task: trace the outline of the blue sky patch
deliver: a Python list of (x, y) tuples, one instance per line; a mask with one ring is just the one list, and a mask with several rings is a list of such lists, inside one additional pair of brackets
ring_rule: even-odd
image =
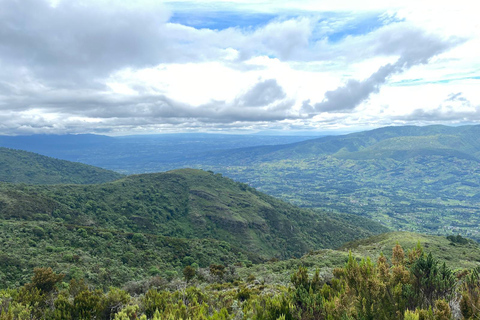
[(480, 79), (480, 77), (478, 76), (474, 76), (470, 77), (458, 77), (454, 78), (442, 79), (431, 81), (433, 80), (419, 79), (408, 79), (390, 83), (393, 86), (411, 86), (425, 84), (436, 84), (449, 83), (457, 81), (466, 80), (476, 80)]
[(367, 34), (380, 28), (385, 25), (385, 21), (379, 14), (374, 16), (360, 17), (351, 21), (346, 23), (342, 28), (334, 32), (327, 35), (330, 43), (334, 43), (338, 42), (342, 40), (348, 36), (357, 36)]
[(234, 27), (242, 28), (251, 28), (255, 29), (264, 26), (277, 17), (278, 16), (273, 14), (257, 13), (231, 12), (226, 11), (208, 12), (181, 11), (179, 12), (174, 12), (170, 18), (170, 22), (192, 27), (197, 29), (201, 29), (205, 28), (213, 30), (222, 30)]

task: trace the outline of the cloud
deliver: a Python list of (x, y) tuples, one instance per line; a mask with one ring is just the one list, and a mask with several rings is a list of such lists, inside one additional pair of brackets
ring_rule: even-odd
[(30, 69), (35, 76), (43, 80), (55, 80), (72, 78), (76, 81), (104, 77), (112, 72), (126, 67), (139, 68), (154, 66), (162, 63), (212, 61), (225, 58), (228, 48), (237, 49), (245, 60), (257, 54), (273, 54), (283, 57), (291, 56), (297, 48), (307, 46), (310, 27), (308, 19), (277, 21), (254, 31), (235, 28), (220, 30), (199, 29), (169, 22), (170, 13), (166, 8), (158, 5), (140, 6), (127, 6), (115, 1), (109, 3), (90, 1), (60, 1), (55, 7), (45, 0), (24, 0), (22, 1), (0, 1), (0, 58), (2, 63)]
[(396, 120), (432, 122), (465, 122), (480, 121), (480, 106), (473, 105), (460, 91), (456, 93), (452, 93), (436, 108), (428, 110), (420, 109), (415, 109), (414, 111), (407, 115), (395, 117)]
[(461, 92), (457, 92), (459, 93), (451, 93), (445, 101), (448, 102), (453, 102), (457, 101), (464, 102), (468, 104), (470, 104), (468, 100), (465, 98)]
[(229, 126), (234, 123), (248, 123), (271, 122), (302, 118), (299, 114), (293, 110), (295, 101), (287, 98), (283, 88), (273, 79), (259, 81), (248, 90), (231, 101), (213, 100), (204, 104), (194, 105), (174, 100), (162, 94), (147, 93), (132, 95), (114, 95), (101, 93), (95, 90), (70, 90), (47, 92), (33, 92), (25, 93), (18, 97), (12, 97), (0, 105), (5, 118), (0, 127), (0, 133), (4, 133), (9, 131), (17, 133), (34, 133), (42, 131), (51, 132), (68, 132), (81, 126), (115, 130), (116, 126), (124, 127), (141, 126), (169, 125), (185, 123), (187, 128), (189, 123)]
[(107, 74), (112, 70), (127, 66), (145, 66), (157, 64), (160, 56), (167, 60), (170, 53), (162, 50), (168, 43), (168, 38), (162, 34), (167, 30), (160, 27), (168, 20), (168, 12), (159, 7), (127, 7), (102, 5), (91, 2), (61, 1), (55, 8), (45, 0), (25, 0), (23, 1), (1, 1), (0, 36), (0, 53), (2, 61), (10, 64), (30, 68), (43, 79), (77, 76), (77, 79), (93, 74), (99, 75)]
[(254, 107), (265, 106), (282, 99), (286, 97), (286, 93), (284, 91), (282, 87), (280, 87), (275, 79), (269, 79), (256, 84), (248, 91), (243, 95), (237, 99), (236, 103), (240, 105)]
[[(334, 90), (326, 91), (324, 100), (314, 105), (313, 109), (318, 112), (350, 112), (367, 99), (373, 94), (379, 92), (381, 86), (386, 83), (389, 77), (395, 74), (401, 73), (416, 65), (424, 64), (428, 63), (429, 59), (455, 46), (459, 43), (459, 39), (450, 39), (444, 40), (434, 35), (427, 34), (421, 30), (413, 30), (411, 29), (399, 34), (392, 34), (388, 37), (384, 32), (378, 40), (383, 44), (375, 49), (376, 53), (389, 54), (396, 54), (401, 55), (394, 64), (389, 64), (382, 66), (368, 78), (362, 81), (351, 79), (346, 82), (346, 84)], [(312, 108), (306, 106), (304, 112), (311, 112)]]
[(387, 64), (387, 65), (380, 67), (380, 69), (364, 81), (348, 80), (345, 85), (332, 91), (327, 91), (325, 94), (325, 99), (321, 102), (314, 105), (314, 110), (320, 112), (329, 112), (348, 111), (352, 110), (363, 101), (369, 98), (370, 94), (379, 92), (379, 87), (386, 82), (387, 77), (396, 72), (401, 72), (402, 69), (395, 65)]
[[(423, 63), (459, 44), (459, 39), (445, 39), (427, 32), (407, 20), (383, 19), (384, 12), (359, 13), (354, 11), (330, 12), (294, 10), (294, 1), (287, 6), (293, 10), (278, 10), (255, 11), (256, 2), (252, 1), (248, 6), (222, 2), (222, 12), (200, 1), (194, 15), (188, 3), (169, 3), (170, 10), (156, 1), (144, 0), (129, 2), (117, 0), (97, 1), (91, 0), (69, 1), (30, 0), (14, 1), (0, 0), (0, 131), (4, 133), (75, 132), (93, 132), (134, 128), (161, 128), (172, 126), (183, 129), (194, 128), (234, 128), (276, 125), (297, 121), (310, 125), (323, 121), (331, 124), (349, 119), (368, 118), (357, 106), (368, 100), (386, 84), (391, 77)], [(364, 78), (359, 75), (355, 67), (366, 62), (373, 63), (378, 69)], [(176, 6), (181, 6), (183, 18), (200, 18), (199, 23), (182, 25), (182, 19), (174, 19)], [(325, 92), (327, 85), (339, 77), (346, 77), (345, 83), (336, 89)], [(445, 101), (444, 114), (448, 103), (458, 104), (462, 96), (452, 96)], [(240, 16), (246, 18), (236, 24), (226, 20)]]

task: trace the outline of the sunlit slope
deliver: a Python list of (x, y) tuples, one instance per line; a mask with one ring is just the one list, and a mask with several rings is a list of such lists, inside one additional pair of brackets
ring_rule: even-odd
[(401, 159), (406, 157), (418, 155), (450, 155), (475, 159), (480, 155), (480, 142), (478, 138), (480, 134), (480, 126), (472, 126), (452, 127), (438, 125), (422, 127), (413, 126), (393, 127), (388, 127), (346, 135), (325, 137), (284, 145), (244, 148), (226, 152), (218, 152), (203, 156), (203, 161), (218, 159), (221, 163), (236, 164), (243, 164), (277, 160), (300, 160), (323, 156), (333, 156), (341, 158), (366, 159), (384, 158), (388, 157)]
[(431, 253), (440, 263), (444, 263), (453, 270), (471, 269), (480, 265), (480, 247), (478, 243), (467, 238), (434, 236), (408, 232), (390, 232), (351, 242), (346, 244), (337, 250), (325, 249), (312, 252), (303, 256), (299, 259), (292, 259), (255, 265), (249, 268), (241, 268), (238, 273), (246, 279), (249, 274), (254, 274), (259, 279), (271, 283), (281, 283), (285, 285), (289, 284), (291, 274), (297, 271), (300, 266), (308, 268), (311, 273), (319, 269), (320, 276), (325, 279), (330, 279), (334, 268), (344, 267), (350, 252), (359, 260), (369, 257), (375, 262), (382, 253), (390, 260), (393, 248), (399, 243), (408, 257), (408, 252), (420, 244), (425, 254)]

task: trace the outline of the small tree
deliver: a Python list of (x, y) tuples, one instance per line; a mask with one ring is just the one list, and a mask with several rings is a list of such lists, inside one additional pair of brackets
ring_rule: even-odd
[(35, 288), (39, 289), (43, 293), (47, 294), (51, 292), (55, 289), (56, 285), (62, 281), (65, 275), (63, 274), (57, 274), (50, 268), (35, 268), (31, 283), (25, 285), (27, 289)]
[(223, 279), (223, 278), (225, 274), (225, 266), (221, 265), (211, 264), (209, 267), (210, 273), (214, 276), (219, 278), (220, 280)]
[(187, 283), (194, 278), (196, 274), (196, 270), (194, 268), (190, 266), (186, 266), (183, 271), (183, 274), (185, 279)]

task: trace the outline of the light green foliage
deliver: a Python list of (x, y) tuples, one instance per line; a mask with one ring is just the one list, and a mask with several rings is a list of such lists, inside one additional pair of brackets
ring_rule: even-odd
[(419, 316), (417, 312), (413, 312), (409, 310), (406, 310), (404, 316), (404, 320), (419, 320)]
[[(335, 269), (333, 278), (327, 281), (322, 278), (318, 269), (312, 273), (305, 267), (299, 267), (290, 277), (290, 285), (286, 287), (275, 285), (251, 284), (240, 282), (184, 287), (180, 285), (174, 290), (151, 289), (139, 297), (133, 297), (119, 289), (111, 288), (106, 292), (86, 288), (84, 281), (71, 281), (67, 288), (50, 297), (52, 304), (39, 304), (35, 294), (25, 295), (26, 291), (39, 292), (38, 288), (26, 286), (19, 290), (0, 291), (0, 319), (64, 319), (167, 320), (188, 319), (211, 320), (235, 320), (239, 319), (272, 320), (284, 319), (297, 320), (389, 320), (393, 319), (406, 320), (450, 320), (452, 316), (449, 304), (455, 301), (454, 297), (445, 292), (441, 294), (436, 294), (434, 303), (428, 306), (424, 305), (425, 297), (417, 300), (411, 288), (420, 285), (419, 291), (425, 293), (429, 290), (430, 282), (420, 282), (415, 273), (419, 265), (426, 265), (435, 276), (439, 277), (442, 273), (435, 269), (438, 264), (435, 258), (424, 254), (421, 247), (416, 247), (405, 253), (400, 245), (393, 247), (391, 259), (381, 255), (375, 264), (369, 257), (359, 260), (351, 253), (343, 267)], [(463, 296), (460, 306), (462, 314), (466, 319), (475, 319), (476, 306), (471, 304), (475, 299), (474, 295), (479, 292), (478, 271), (474, 270), (465, 276), (459, 275), (460, 279), (451, 285), (462, 284)]]
[[(139, 309), (138, 305), (134, 305), (132, 306), (128, 306), (124, 308), (119, 312), (115, 315), (114, 320), (133, 320), (137, 319), (138, 308)], [(158, 312), (156, 313), (157, 317), (154, 316), (153, 319), (158, 318), (159, 318), (159, 314)]]

